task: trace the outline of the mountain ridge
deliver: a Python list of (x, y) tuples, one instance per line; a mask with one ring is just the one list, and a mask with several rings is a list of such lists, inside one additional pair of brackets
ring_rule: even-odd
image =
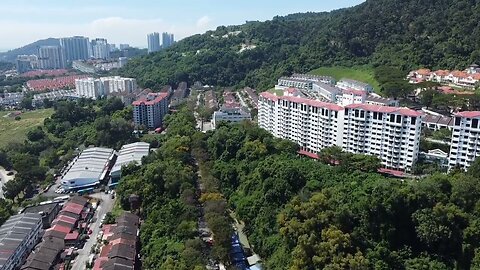
[(59, 39), (55, 38), (49, 38), (45, 39), (41, 39), (26, 45), (19, 48), (13, 49), (6, 52), (0, 52), (0, 61), (14, 62), (16, 59), (17, 55), (24, 55), (37, 54), (38, 52), (38, 47), (43, 46), (50, 46), (59, 45)]
[[(345, 66), (370, 65), (375, 66), (394, 66), (406, 71), (418, 67), (462, 69), (474, 62), (480, 62), (480, 0), (460, 0), (456, 1), (438, 0), (427, 1), (413, 0), (400, 1), (390, 0), (368, 0), (360, 5), (330, 12), (314, 13), (301, 13), (275, 17), (271, 20), (263, 22), (251, 22), (235, 26), (220, 26), (216, 30), (184, 39), (169, 49), (131, 61), (121, 73), (127, 76), (136, 76), (142, 86), (157, 88), (164, 84), (185, 80), (190, 82), (201, 81), (207, 84), (223, 86), (246, 85), (266, 89), (272, 85), (277, 77), (294, 72), (305, 72), (319, 67), (340, 65)], [(257, 48), (240, 52), (241, 44), (255, 44)], [(222, 38), (230, 31), (241, 31), (240, 34)]]

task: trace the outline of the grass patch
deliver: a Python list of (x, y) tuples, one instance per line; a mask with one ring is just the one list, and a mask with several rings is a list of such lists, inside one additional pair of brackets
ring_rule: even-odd
[(380, 91), (380, 85), (374, 77), (374, 72), (372, 68), (368, 67), (354, 67), (350, 68), (346, 67), (321, 67), (323, 68), (316, 69), (308, 73), (318, 75), (330, 76), (336, 79), (337, 81), (346, 78), (356, 80), (367, 83), (373, 86), (373, 87), (377, 93)]
[(15, 120), (15, 116), (6, 116), (12, 111), (0, 111), (0, 148), (4, 147), (10, 143), (18, 142), (22, 142), (26, 139), (26, 135), (29, 130), (35, 127), (43, 125), (44, 119), (49, 117), (53, 114), (54, 110), (52, 109), (41, 109), (23, 113), (19, 115), (20, 120)]
[(283, 96), (284, 92), (283, 90), (278, 90), (274, 88), (272, 88), (267, 91), (273, 94), (276, 94), (278, 96)]

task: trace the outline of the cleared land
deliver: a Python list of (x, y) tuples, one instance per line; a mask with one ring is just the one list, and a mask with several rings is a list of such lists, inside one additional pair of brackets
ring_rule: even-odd
[(316, 69), (310, 72), (310, 74), (319, 75), (330, 76), (336, 79), (337, 81), (346, 78), (361, 81), (369, 84), (373, 86), (376, 92), (380, 92), (380, 87), (378, 82), (374, 79), (374, 72), (372, 68), (366, 67), (355, 67), (351, 68), (343, 67), (321, 67), (323, 68)]
[(32, 128), (38, 126), (42, 126), (45, 118), (50, 117), (53, 113), (53, 109), (42, 109), (38, 110), (26, 112), (19, 115), (21, 119), (19, 120), (15, 120), (15, 116), (7, 116), (10, 114), (14, 115), (12, 111), (0, 111), (0, 148), (5, 146), (10, 143), (17, 142), (22, 142), (25, 140), (27, 132)]

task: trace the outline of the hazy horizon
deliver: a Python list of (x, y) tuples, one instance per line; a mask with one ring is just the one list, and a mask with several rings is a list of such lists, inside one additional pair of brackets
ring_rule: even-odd
[(81, 2), (68, 2), (57, 0), (37, 2), (26, 0), (5, 0), (0, 7), (0, 35), (3, 39), (0, 43), (0, 52), (12, 50), (42, 39), (65, 37), (79, 35), (91, 38), (102, 37), (114, 44), (127, 43), (134, 47), (146, 48), (146, 34), (153, 32), (169, 32), (174, 33), (177, 40), (213, 29), (220, 25), (238, 25), (250, 20), (266, 21), (276, 16), (300, 12), (316, 12), (327, 11), (357, 5), (365, 0), (339, 0), (333, 3), (329, 2), (321, 3), (311, 0), (301, 0), (280, 4), (272, 0), (264, 0), (260, 1), (246, 0), (234, 5), (218, 0), (207, 0), (199, 1), (189, 0), (171, 1), (164, 3), (150, 2), (146, 0), (132, 1), (121, 1), (107, 0), (100, 2), (93, 0), (85, 0)]

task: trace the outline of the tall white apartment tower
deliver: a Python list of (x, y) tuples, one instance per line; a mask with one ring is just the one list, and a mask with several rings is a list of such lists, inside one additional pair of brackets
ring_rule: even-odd
[(381, 161), (383, 166), (388, 169), (407, 171), (411, 171), (418, 158), (422, 121), (422, 113), (406, 108), (392, 107), (364, 104), (353, 104), (345, 107), (345, 114), (343, 124), (344, 128), (343, 135), (343, 150), (347, 152), (377, 156)]
[(342, 107), (335, 104), (322, 102), (299, 97), (289, 96), (277, 96), (273, 94), (265, 92), (260, 94), (259, 100), (258, 121), (259, 126), (271, 132), (275, 137), (290, 140), (299, 144), (302, 150), (310, 153), (317, 154), (323, 148), (342, 145), (343, 121), (343, 115), (344, 111)]
[(147, 37), (148, 49), (148, 53), (151, 53), (156, 52), (160, 50), (160, 37), (159, 33), (155, 32), (154, 33), (148, 34)]
[(467, 112), (461, 112), (455, 115), (449, 160), (449, 170), (456, 168), (467, 170), (471, 165), (480, 155), (480, 111), (471, 111)]

